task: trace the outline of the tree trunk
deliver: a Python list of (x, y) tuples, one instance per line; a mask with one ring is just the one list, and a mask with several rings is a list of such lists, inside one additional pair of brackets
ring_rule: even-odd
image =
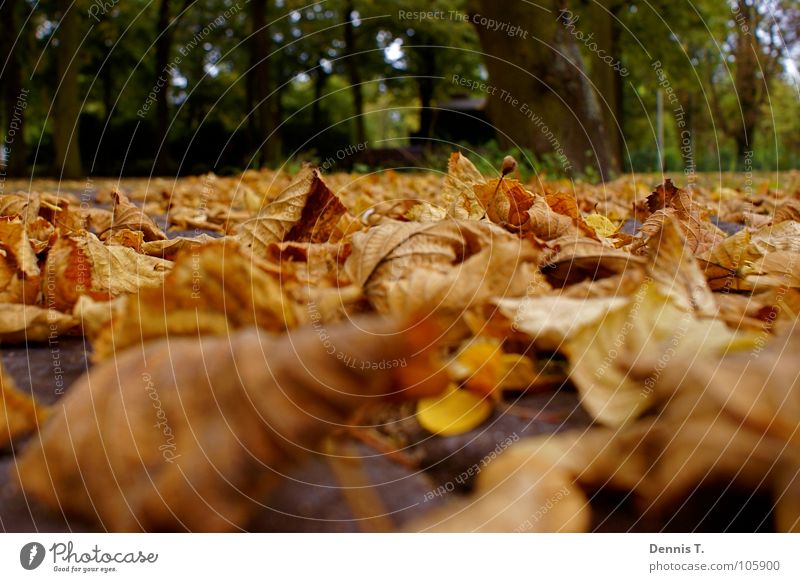
[[(622, 76), (617, 69), (621, 63), (621, 52), (619, 42), (620, 31), (617, 20), (613, 16), (619, 4), (616, 0), (599, 0), (590, 3), (586, 22), (590, 29), (587, 34), (595, 33), (592, 40), (596, 43), (598, 51), (589, 59), (592, 81), (596, 88), (599, 104), (603, 113), (604, 125), (608, 133), (610, 166), (615, 173), (621, 171), (621, 162), (624, 157), (624, 138), (622, 134), (623, 120), (623, 110), (621, 106), (622, 90)], [(601, 59), (601, 55), (606, 59), (613, 59), (614, 66)]]
[(327, 75), (319, 61), (314, 73), (314, 99), (312, 103), (312, 128), (319, 130), (322, 126), (323, 121), (322, 118), (321, 102), (328, 75)]
[(251, 115), (252, 133), (255, 138), (255, 149), (254, 158), (257, 165), (276, 164), (280, 162), (281, 150), (280, 138), (277, 129), (277, 107), (270, 95), (272, 88), (272, 78), (269, 58), (270, 42), (267, 22), (268, 0), (250, 0), (250, 11), (252, 26), (252, 34), (250, 42), (251, 76), (251, 85), (253, 107)]
[(359, 58), (355, 53), (357, 53), (353, 17), (355, 8), (352, 0), (346, 0), (344, 9), (345, 15), (344, 31), (345, 45), (345, 60), (353, 102), (354, 114), (354, 131), (355, 143), (366, 143), (366, 133), (364, 117), (364, 99), (362, 82), (359, 65)]
[(155, 174), (167, 175), (170, 170), (171, 162), (168, 150), (169, 114), (169, 90), (171, 82), (170, 63), (170, 55), (174, 34), (173, 29), (170, 25), (170, 0), (160, 0), (155, 43), (155, 78), (154, 87), (156, 87), (156, 134), (161, 140), (157, 147), (159, 151), (155, 154), (154, 169)]
[(499, 22), (513, 22), (531, 34), (527, 37), (510, 36), (503, 30), (494, 30), (475, 24), (484, 53), (491, 84), (496, 89), (489, 94), (488, 111), (503, 145), (530, 148), (537, 154), (554, 153), (566, 173), (593, 168), (602, 180), (612, 176), (612, 146), (598, 99), (587, 77), (581, 54), (574, 37), (558, 19), (566, 2), (553, 0), (541, 3), (551, 10), (544, 10), (533, 4), (518, 2), (499, 3), (495, 0), (474, 0), (474, 4), (481, 15)]
[(419, 123), (418, 137), (424, 139), (430, 137), (432, 128), (433, 117), (431, 108), (434, 89), (433, 79), (429, 77), (425, 76), (418, 79), (418, 86), (420, 102)]
[(739, 120), (732, 124), (733, 133), (732, 137), (736, 143), (737, 169), (742, 170), (745, 166), (745, 160), (752, 147), (752, 140), (759, 121), (762, 102), (760, 83), (765, 83), (769, 81), (759, 78), (760, 68), (757, 58), (760, 48), (756, 34), (756, 6), (748, 4), (745, 0), (739, 0), (739, 13), (744, 20), (738, 23), (736, 35), (735, 68), (735, 88), (740, 107)]
[(66, 179), (79, 178), (82, 174), (82, 169), (79, 145), (79, 121), (81, 109), (79, 94), (78, 78), (80, 58), (78, 51), (80, 40), (80, 21), (82, 17), (77, 6), (68, 0), (59, 0), (58, 5), (61, 12), (61, 19), (57, 31), (59, 43), (56, 53), (58, 90), (55, 96), (54, 117), (54, 146), (55, 150), (54, 171), (57, 176)]
[(115, 96), (113, 71), (114, 67), (113, 62), (113, 54), (110, 54), (103, 68), (102, 75), (102, 87), (103, 101), (106, 129), (107, 131), (114, 105), (114, 100)]
[[(24, 176), (27, 169), (27, 150), (24, 135), (24, 115), (28, 104), (29, 90), (24, 86), (21, 66), (22, 54), (27, 36), (24, 31), (17, 39), (13, 34), (4, 35), (2, 55), (6, 63), (5, 71), (3, 75), (4, 94), (0, 96), (5, 102), (5, 143), (7, 149), (6, 176)], [(0, 7), (0, 21), (4, 22), (10, 31), (19, 30), (21, 10), (25, 4), (22, 0), (6, 0)]]

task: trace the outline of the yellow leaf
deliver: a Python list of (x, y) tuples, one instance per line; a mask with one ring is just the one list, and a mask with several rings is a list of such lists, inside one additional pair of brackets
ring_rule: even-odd
[(595, 213), (593, 213), (585, 217), (585, 221), (593, 228), (598, 236), (603, 237), (609, 237), (618, 231), (615, 224), (605, 216)]
[(492, 411), (492, 406), (488, 400), (468, 391), (459, 389), (452, 385), (442, 395), (435, 397), (419, 399), (417, 406), (417, 419), (421, 426), (432, 433), (447, 436), (458, 435), (473, 429), (483, 423), (490, 415)]
[[(660, 376), (667, 367), (695, 358), (753, 346), (747, 335), (732, 333), (720, 319), (696, 319), (694, 314), (672, 295), (663, 294), (656, 283), (645, 282), (624, 307), (608, 310), (604, 316), (569, 337), (563, 346), (571, 365), (570, 377), (577, 387), (583, 405), (598, 422), (607, 426), (619, 427), (633, 420), (656, 403), (660, 396), (655, 389)], [(630, 371), (643, 362), (653, 363), (651, 375), (643, 378), (636, 377)]]
[(449, 370), (454, 380), (463, 382), (465, 388), (480, 395), (495, 395), (500, 396), (499, 392), (505, 389), (522, 389), (531, 384), (536, 375), (533, 364), (529, 358), (520, 354), (505, 354), (499, 341), (489, 338), (483, 338), (479, 337), (472, 341), (458, 353), (454, 360), (450, 363)]

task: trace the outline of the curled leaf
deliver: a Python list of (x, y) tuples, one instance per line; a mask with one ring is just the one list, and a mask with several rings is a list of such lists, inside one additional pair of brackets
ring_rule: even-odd
[(112, 194), (113, 203), (112, 217), (112, 221), (106, 236), (112, 235), (116, 232), (126, 230), (142, 233), (142, 237), (144, 241), (166, 240), (167, 236), (143, 210), (131, 203), (129, 199), (122, 193), (115, 190)]
[(532, 264), (537, 255), (529, 244), (486, 222), (446, 220), (435, 223), (402, 223), (384, 224), (353, 236), (352, 253), (345, 264), (345, 270), (351, 281), (364, 289), (365, 294), (378, 311), (385, 313), (443, 310), (463, 310), (471, 304), (488, 300), (491, 296), (518, 295), (524, 294), (527, 282), (534, 277)]
[(245, 222), (239, 228), (236, 237), (244, 248), (252, 249), (257, 253), (262, 253), (269, 244), (281, 242), (287, 240), (302, 242), (326, 242), (339, 231), (337, 226), (341, 218), (348, 214), (346, 209), (339, 199), (326, 185), (317, 169), (306, 165), (289, 187), (285, 190), (273, 201), (261, 210), (256, 217)]
[(485, 213), (484, 207), (477, 198), (473, 190), (475, 186), (484, 182), (484, 178), (471, 162), (459, 152), (454, 152), (450, 157), (448, 163), (448, 173), (444, 180), (442, 191), (442, 199), (450, 217), (460, 219), (481, 219)]

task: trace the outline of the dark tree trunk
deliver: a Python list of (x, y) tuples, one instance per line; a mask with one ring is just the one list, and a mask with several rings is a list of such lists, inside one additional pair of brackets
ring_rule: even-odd
[(544, 10), (531, 3), (515, 2), (500, 3), (495, 0), (474, 0), (474, 6), (483, 16), (499, 22), (512, 22), (531, 33), (526, 39), (521, 36), (509, 37), (503, 30), (494, 31), (479, 25), (475, 25), (484, 51), (491, 84), (498, 89), (489, 96), (488, 111), (503, 145), (529, 148), (538, 154), (555, 153), (566, 172), (594, 169), (603, 180), (611, 177), (614, 168), (611, 144), (602, 109), (587, 77), (580, 51), (573, 36), (558, 19), (561, 9), (569, 7), (565, 1), (551, 0), (543, 3), (550, 11)]
[(269, 59), (270, 43), (267, 21), (268, 0), (251, 0), (250, 7), (252, 34), (250, 41), (251, 76), (250, 85), (252, 94), (251, 133), (254, 137), (255, 143), (254, 159), (257, 165), (276, 164), (280, 161), (281, 151), (280, 137), (277, 131), (277, 104), (275, 98), (270, 96), (272, 85), (271, 64)]
[[(27, 169), (27, 150), (24, 135), (24, 119), (30, 91), (24, 86), (21, 63), (26, 37), (24, 33), (17, 38), (11, 34), (4, 34), (2, 53), (6, 61), (6, 65), (2, 80), (3, 93), (0, 97), (5, 103), (5, 133), (8, 158), (5, 170), (8, 176), (24, 176)], [(19, 30), (21, 13), (26, 5), (23, 0), (7, 0), (0, 7), (0, 22), (4, 22), (10, 32)]]
[(354, 136), (357, 143), (366, 143), (366, 133), (364, 115), (364, 100), (362, 82), (359, 65), (360, 57), (354, 53), (357, 53), (353, 17), (355, 8), (352, 0), (346, 0), (344, 9), (345, 15), (344, 29), (345, 45), (345, 62), (352, 96), (354, 112)]
[[(418, 137), (425, 141), (431, 136), (433, 127), (433, 114), (432, 103), (436, 85), (436, 76), (440, 73), (437, 69), (435, 49), (431, 49), (423, 46), (412, 50), (418, 51), (419, 67), (417, 81), (420, 104)], [(434, 45), (437, 41), (420, 38), (421, 43), (425, 45)]]
[(312, 127), (316, 130), (321, 129), (323, 121), (322, 118), (321, 102), (328, 75), (325, 73), (319, 61), (314, 74), (314, 99), (312, 105)]
[[(733, 124), (733, 138), (736, 144), (737, 169), (744, 169), (747, 156), (752, 147), (752, 142), (760, 117), (762, 101), (762, 90), (761, 83), (765, 83), (769, 80), (759, 79), (760, 67), (757, 58), (760, 48), (755, 32), (756, 28), (757, 8), (744, 0), (739, 0), (739, 12), (744, 20), (737, 27), (737, 39), (735, 59), (736, 64), (735, 75), (736, 94), (740, 105), (740, 121)], [(745, 23), (749, 30), (745, 30)]]
[(431, 136), (433, 117), (433, 110), (431, 109), (434, 90), (434, 80), (426, 75), (418, 79), (418, 85), (420, 104), (418, 137), (424, 140)]
[[(604, 125), (608, 135), (610, 166), (615, 173), (621, 170), (621, 161), (624, 157), (622, 129), (623, 125), (621, 101), (622, 83), (623, 77), (617, 69), (616, 63), (621, 63), (621, 54), (619, 42), (620, 32), (618, 22), (613, 16), (618, 4), (617, 0), (598, 0), (590, 3), (586, 22), (592, 32), (596, 33), (593, 39), (597, 45), (598, 51), (589, 59), (592, 81), (595, 85), (599, 103), (603, 114)], [(616, 65), (611, 65), (600, 58), (601, 54), (606, 58), (611, 57)]]
[(113, 55), (109, 55), (108, 59), (103, 67), (102, 76), (102, 87), (104, 111), (106, 124), (110, 123), (110, 118), (113, 110), (115, 93), (113, 79)]
[(156, 34), (157, 38), (155, 42), (155, 80), (154, 87), (157, 87), (156, 94), (156, 134), (161, 140), (157, 147), (161, 150), (156, 154), (154, 165), (154, 172), (158, 174), (167, 174), (170, 170), (171, 162), (168, 150), (169, 108), (169, 92), (171, 83), (170, 62), (170, 54), (173, 42), (174, 30), (170, 22), (170, 0), (160, 0)]
[(81, 109), (78, 80), (80, 57), (77, 53), (80, 40), (80, 24), (82, 16), (77, 5), (67, 0), (59, 0), (58, 5), (61, 12), (61, 19), (57, 32), (59, 43), (56, 53), (57, 69), (57, 84), (58, 90), (55, 96), (54, 119), (54, 146), (55, 150), (54, 171), (57, 176), (66, 179), (79, 178), (82, 174), (82, 169), (79, 145), (79, 121)]

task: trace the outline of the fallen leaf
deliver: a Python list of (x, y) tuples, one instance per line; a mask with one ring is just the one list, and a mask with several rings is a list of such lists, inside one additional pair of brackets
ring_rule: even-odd
[(595, 232), (598, 237), (605, 238), (610, 237), (617, 232), (618, 228), (614, 223), (605, 216), (597, 213), (593, 213), (585, 216), (585, 221)]
[(65, 334), (78, 331), (78, 321), (70, 315), (51, 309), (44, 309), (34, 305), (12, 304), (0, 304), (0, 341), (9, 343), (45, 341)]
[(772, 224), (776, 225), (787, 221), (800, 222), (800, 203), (794, 200), (781, 203), (775, 210), (772, 221)]
[(531, 218), (528, 212), (535, 202), (534, 196), (529, 192), (517, 181), (498, 178), (474, 186), (475, 196), (485, 209), (487, 217), (495, 223), (514, 231), (520, 231)]
[(527, 357), (521, 354), (505, 353), (499, 341), (478, 337), (470, 341), (458, 351), (450, 363), (448, 368), (453, 380), (462, 384), (464, 389), (474, 392), (480, 396), (490, 396), (500, 400), (503, 390), (521, 390), (533, 384), (537, 376), (533, 362)]
[(174, 338), (132, 348), (75, 382), (39, 434), (17, 458), (17, 473), (24, 492), (50, 508), (98, 522), (112, 531), (230, 531), (242, 529), (261, 507), (260, 499), (283, 480), (284, 470), (318, 449), (323, 436), (345, 423), (354, 410), (402, 388), (394, 375), (399, 368), (364, 368), (351, 362), (409, 361), (418, 348), (410, 333), (394, 322), (364, 319), (328, 328), (326, 342), (311, 328), (278, 338), (252, 328), (227, 337)]
[(366, 297), (379, 312), (388, 313), (441, 310), (463, 310), (471, 304), (488, 300), (491, 296), (524, 294), (527, 283), (532, 277), (533, 265), (537, 254), (527, 242), (516, 238), (490, 223), (479, 221), (459, 221), (451, 219), (434, 223), (399, 223), (379, 225), (364, 233), (354, 234), (352, 241), (352, 252), (345, 264), (345, 271), (351, 281), (362, 288)]
[[(659, 371), (682, 358), (692, 358), (725, 352), (737, 338), (721, 321), (696, 319), (691, 311), (673, 296), (663, 295), (656, 284), (646, 282), (623, 307), (607, 311), (602, 318), (570, 335), (562, 348), (570, 359), (570, 377), (578, 389), (582, 404), (597, 421), (606, 426), (617, 427), (630, 423), (657, 402), (652, 386), (658, 378), (658, 373), (649, 378), (632, 378), (627, 370), (641, 358), (663, 359)], [(753, 344), (744, 343), (741, 347), (749, 347)]]
[(439, 396), (423, 398), (418, 401), (416, 418), (421, 426), (431, 433), (443, 436), (451, 436), (467, 432), (481, 425), (492, 414), (492, 403), (485, 397), (479, 396), (469, 391), (452, 386)]
[(582, 235), (592, 238), (598, 238), (595, 230), (585, 221), (574, 197), (568, 194), (560, 192), (546, 194), (545, 199), (548, 205), (554, 212), (570, 218), (577, 231)]
[(48, 412), (46, 408), (39, 406), (33, 398), (19, 390), (7, 372), (4, 366), (0, 360), (0, 450), (5, 449), (11, 444), (13, 440), (36, 430), (46, 417)]
[(298, 175), (293, 183), (268, 205), (254, 218), (243, 223), (240, 227), (236, 236), (237, 240), (245, 247), (261, 254), (269, 244), (290, 240), (301, 242), (326, 242), (337, 233), (337, 223), (348, 214), (347, 210), (338, 198), (325, 184), (317, 169), (307, 166)]
[(144, 241), (164, 240), (168, 237), (143, 210), (131, 203), (129, 199), (122, 193), (115, 190), (112, 194), (113, 203), (112, 216), (112, 222), (108, 230), (107, 235), (100, 238), (106, 238), (118, 231), (123, 230), (127, 230), (137, 232), (141, 232)]
[(0, 220), (0, 247), (5, 253), (7, 257), (13, 261), (13, 265), (24, 277), (35, 278), (40, 275), (40, 270), (38, 264), (38, 260), (29, 240), (25, 224), (18, 220), (12, 221)]
[(448, 173), (444, 180), (442, 191), (443, 204), (448, 210), (448, 216), (459, 219), (481, 219), (485, 213), (484, 207), (476, 197), (474, 190), (475, 186), (484, 182), (484, 178), (471, 162), (459, 152), (455, 152), (449, 157), (448, 168)]
[(71, 311), (79, 296), (85, 294), (99, 300), (106, 300), (123, 294), (136, 292), (141, 288), (159, 286), (172, 265), (170, 261), (143, 255), (126, 246), (106, 246), (92, 234), (84, 232), (83, 236), (61, 237), (49, 252), (43, 274), (43, 289), (47, 306), (64, 311)]
[(257, 325), (269, 331), (283, 331), (296, 325), (301, 313), (284, 294), (279, 280), (261, 270), (257, 262), (241, 253), (234, 242), (223, 240), (184, 252), (177, 259), (174, 267), (158, 287), (145, 288), (127, 297), (121, 310), (121, 315), (113, 319), (113, 324), (103, 328), (93, 340), (95, 358), (102, 359), (123, 348), (166, 336), (229, 335), (233, 330), (250, 325)]

